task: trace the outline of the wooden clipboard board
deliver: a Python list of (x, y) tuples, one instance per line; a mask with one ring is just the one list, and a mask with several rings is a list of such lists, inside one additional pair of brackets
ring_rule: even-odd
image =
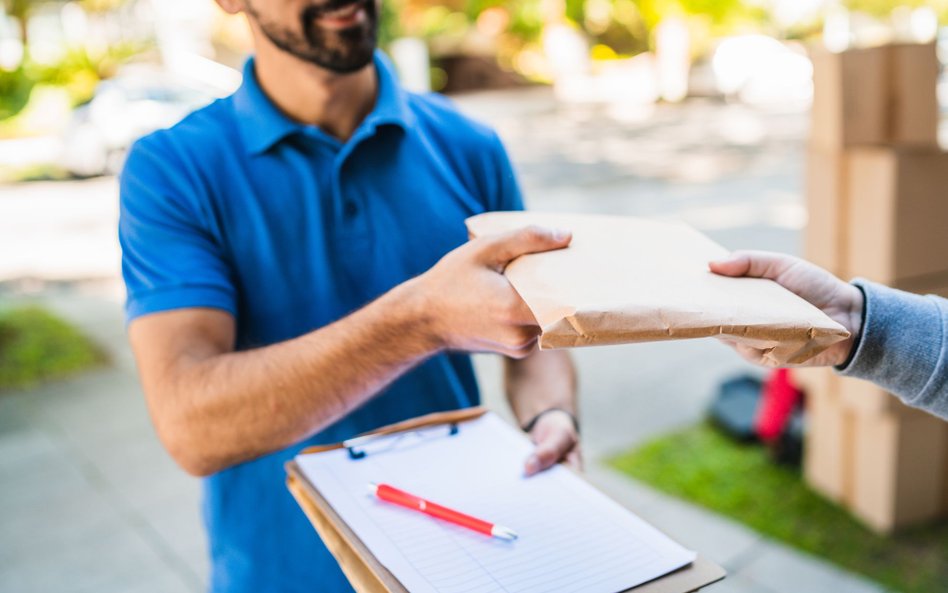
[[(294, 460), (286, 463), (288, 488), (318, 533), (323, 542), (336, 559), (353, 588), (359, 593), (410, 593), (375, 557), (358, 537), (306, 478)], [(726, 574), (725, 569), (699, 555), (693, 563), (667, 575), (628, 590), (622, 593), (689, 593), (723, 579)], [(387, 426), (369, 433), (373, 435), (392, 434), (440, 424), (462, 423), (482, 416), (487, 410), (481, 406), (461, 410), (431, 414)], [(308, 448), (301, 453), (315, 453), (344, 448), (342, 443)]]

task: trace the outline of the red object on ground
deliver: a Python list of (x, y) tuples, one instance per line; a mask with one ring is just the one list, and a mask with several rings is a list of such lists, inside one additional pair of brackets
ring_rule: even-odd
[(777, 440), (784, 431), (796, 407), (802, 401), (802, 391), (795, 386), (791, 380), (788, 369), (775, 369), (769, 376), (763, 387), (762, 397), (755, 417), (754, 426), (756, 435), (764, 442), (772, 442)]

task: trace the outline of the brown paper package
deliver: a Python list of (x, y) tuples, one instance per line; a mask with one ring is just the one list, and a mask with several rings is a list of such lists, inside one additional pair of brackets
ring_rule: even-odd
[(695, 338), (716, 336), (766, 351), (767, 362), (776, 365), (801, 363), (846, 337), (849, 332), (813, 306), (770, 280), (720, 277), (708, 271), (708, 261), (726, 256), (728, 251), (695, 230), (683, 224), (624, 217), (523, 212), (493, 212), (472, 217), (466, 221), (471, 237), (482, 237), (533, 225), (570, 230), (573, 234), (572, 244), (566, 249), (522, 256), (506, 267), (505, 275), (532, 311), (542, 331), (539, 342), (543, 349)]

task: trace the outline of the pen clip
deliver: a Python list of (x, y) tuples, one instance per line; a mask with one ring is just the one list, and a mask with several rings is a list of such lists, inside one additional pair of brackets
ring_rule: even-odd
[(404, 432), (387, 434), (369, 434), (343, 441), (342, 445), (347, 451), (350, 459), (355, 460), (364, 458), (370, 454), (377, 454), (401, 447), (407, 442), (416, 445), (434, 438), (449, 437), (459, 433), (459, 425), (456, 421), (449, 424)]

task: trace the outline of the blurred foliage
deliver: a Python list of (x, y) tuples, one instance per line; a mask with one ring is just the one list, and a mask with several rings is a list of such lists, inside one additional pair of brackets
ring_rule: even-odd
[(938, 16), (941, 24), (948, 24), (948, 0), (843, 0), (842, 5), (850, 10), (863, 12), (878, 18), (884, 18), (891, 14), (896, 8), (916, 8), (925, 6), (933, 9)]
[(734, 33), (767, 31), (772, 29), (769, 13), (763, 3), (752, 0), (525, 0), (514, 2), (507, 0), (390, 0), (383, 2), (382, 39), (389, 40), (403, 34), (427, 39), (435, 57), (467, 50), (489, 47), (489, 51), (497, 55), (502, 65), (513, 68), (522, 52), (539, 52), (545, 25), (552, 23), (564, 24), (580, 31), (588, 38), (593, 58), (599, 60), (629, 57), (654, 48), (654, 30), (663, 19), (673, 16), (684, 18), (691, 34), (693, 53), (700, 54), (710, 49), (713, 38)]
[[(29, 165), (14, 167), (4, 165), (0, 167), (0, 184), (9, 184), (26, 182), (47, 181), (62, 181), (73, 179), (69, 172), (55, 164), (49, 163), (38, 163)], [(4, 137), (2, 128), (0, 128), (0, 138)]]
[(27, 76), (22, 65), (14, 71), (5, 71), (0, 68), (0, 121), (16, 115), (27, 105), (35, 82)]
[[(121, 42), (110, 44), (103, 48), (98, 43), (66, 47), (57, 62), (48, 64), (32, 60), (27, 50), (20, 66), (11, 72), (0, 69), (0, 121), (8, 120), (22, 111), (29, 103), (32, 90), (38, 86), (47, 85), (63, 88), (68, 94), (73, 107), (90, 101), (99, 82), (114, 75), (122, 63), (149, 49), (149, 45), (141, 42)], [(38, 3), (34, 0), (1, 0), (6, 13), (20, 22), (22, 39), (26, 39), (27, 26), (32, 10)], [(104, 14), (117, 9), (126, 4), (129, 0), (76, 0), (89, 15)]]
[(35, 5), (35, 0), (2, 0), (2, 5), (6, 14), (14, 18), (19, 25), (20, 39), (27, 40), (27, 23), (31, 10)]
[(117, 9), (128, 2), (128, 0), (78, 0), (78, 4), (85, 10), (90, 13), (103, 13)]
[(2, 0), (2, 6), (7, 15), (22, 21), (26, 21), (30, 11), (36, 4), (35, 0)]
[(662, 20), (672, 17), (682, 18), (687, 22), (692, 41), (693, 51), (700, 54), (709, 49), (711, 38), (738, 33), (766, 30), (771, 27), (770, 14), (761, 3), (744, 0), (568, 0), (566, 4), (566, 16), (582, 28), (592, 39), (593, 43), (604, 45), (614, 50), (619, 56), (632, 55), (654, 48), (654, 32)]
[(92, 97), (98, 83), (115, 75), (121, 65), (133, 57), (145, 51), (148, 47), (140, 43), (125, 42), (110, 45), (101, 51), (92, 51), (83, 47), (70, 47), (58, 62), (49, 65), (31, 64), (26, 71), (36, 83), (58, 86), (67, 90), (74, 105), (78, 105), (88, 102)]
[(0, 121), (13, 117), (19, 113), (27, 106), (31, 92), (36, 86), (45, 85), (59, 87), (66, 91), (73, 106), (81, 105), (91, 100), (99, 82), (112, 77), (123, 63), (147, 50), (149, 46), (139, 43), (126, 42), (112, 45), (101, 51), (92, 51), (83, 47), (69, 47), (57, 62), (50, 64), (38, 64), (26, 56), (22, 65), (18, 69), (11, 72), (0, 70)]
[[(73, 107), (69, 94), (63, 88), (39, 84), (33, 86), (28, 103), (16, 115), (0, 120), (0, 139), (19, 138), (48, 135), (57, 133), (68, 119)], [(0, 169), (0, 183), (19, 180), (20, 176), (14, 167), (3, 165)]]
[(380, 46), (385, 47), (394, 40), (403, 35), (400, 24), (398, 14), (395, 8), (395, 2), (391, 1), (382, 1), (380, 6), (379, 25), (378, 37)]
[(58, 379), (105, 362), (105, 357), (102, 351), (70, 324), (40, 308), (30, 306), (0, 312), (0, 390), (29, 388), (34, 387), (43, 381)]
[(887, 537), (877, 535), (860, 524), (844, 510), (814, 493), (804, 484), (798, 470), (773, 464), (763, 446), (735, 443), (710, 425), (698, 426), (658, 438), (611, 460), (611, 464), (621, 471), (671, 494), (696, 503), (745, 523), (759, 532), (775, 538), (904, 593), (927, 593), (944, 590), (948, 579), (948, 522), (914, 529)]

